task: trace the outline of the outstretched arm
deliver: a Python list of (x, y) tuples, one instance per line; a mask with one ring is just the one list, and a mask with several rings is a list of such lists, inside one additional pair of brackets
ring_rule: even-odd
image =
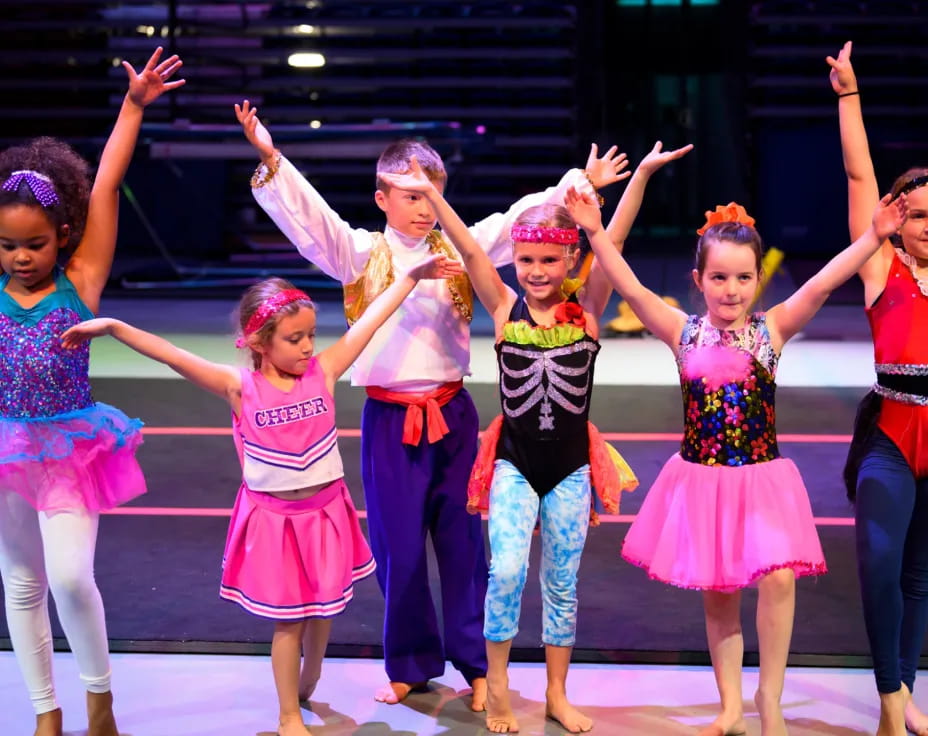
[(237, 120), (242, 125), (247, 141), (252, 144), (258, 154), (261, 161), (269, 170), (276, 169), (277, 165), (275, 161), (276, 150), (271, 136), (268, 130), (261, 122), (257, 115), (257, 108), (252, 106), (250, 101), (246, 99), (240, 104), (235, 104), (234, 108)]
[[(838, 98), (839, 124), (843, 159), (848, 185), (848, 225), (851, 239), (855, 240), (865, 233), (870, 226), (873, 209), (880, 197), (864, 124), (858, 82), (851, 62), (852, 42), (848, 40), (839, 52), (837, 58), (829, 56), (825, 60), (830, 65), (829, 78), (833, 89)], [(883, 289), (892, 255), (892, 245), (888, 241), (861, 268), (859, 272), (865, 286), (867, 304), (871, 303)]]
[[(634, 172), (605, 231), (607, 236), (618, 250), (622, 251), (625, 242), (640, 208), (647, 183), (652, 175), (669, 162), (676, 160), (687, 154), (693, 148), (692, 144), (670, 151), (662, 151), (662, 143), (657, 141), (650, 152), (642, 160)], [(601, 268), (595, 262), (586, 283), (585, 290), (589, 303), (589, 311), (596, 315), (601, 315), (608, 301), (611, 287)]]
[(885, 239), (905, 222), (907, 211), (907, 204), (905, 194), (891, 201), (891, 195), (886, 195), (878, 204), (873, 214), (871, 225), (858, 239), (833, 258), (814, 276), (805, 283), (789, 298), (767, 312), (767, 321), (774, 349), (778, 353), (784, 344), (800, 330), (819, 310), (833, 290), (853, 276), (870, 257), (878, 250)]
[(114, 128), (105, 145), (91, 192), (86, 224), (83, 236), (67, 266), (67, 273), (82, 299), (92, 311), (97, 312), (101, 293), (109, 277), (116, 245), (118, 217), (119, 188), (133, 154), (145, 107), (166, 91), (174, 89), (184, 84), (186, 80), (168, 81), (183, 63), (176, 54), (161, 62), (162, 47), (158, 47), (139, 74), (126, 60), (122, 62), (129, 79), (129, 87)]
[(88, 340), (105, 335), (110, 335), (140, 354), (164, 364), (194, 384), (229, 401), (237, 413), (240, 406), (241, 377), (236, 367), (211, 362), (178, 347), (160, 337), (115, 319), (97, 318), (80, 323), (66, 330), (61, 337), (63, 347), (71, 349)]
[(659, 296), (642, 285), (621, 254), (615, 247), (601, 224), (595, 230), (595, 223), (584, 215), (582, 210), (589, 207), (594, 203), (586, 196), (571, 190), (567, 196), (566, 205), (572, 216), (585, 230), (599, 267), (612, 285), (629, 304), (647, 328), (675, 351), (686, 317), (682, 311), (670, 306)]
[(318, 359), (326, 378), (329, 391), (334, 390), (334, 384), (352, 364), (367, 345), (377, 329), (392, 315), (421, 279), (448, 279), (463, 273), (463, 267), (459, 262), (440, 254), (436, 254), (411, 267), (407, 272), (397, 277), (393, 283), (369, 305), (362, 315), (336, 343), (319, 353)]
[(477, 242), (461, 219), (436, 188), (421, 169), (416, 158), (412, 156), (410, 174), (381, 174), (382, 178), (392, 187), (410, 191), (426, 197), (433, 208), (445, 234), (451, 239), (461, 256), (478, 298), (494, 319), (498, 312), (511, 306), (513, 295), (510, 289), (503, 282), (490, 258)]

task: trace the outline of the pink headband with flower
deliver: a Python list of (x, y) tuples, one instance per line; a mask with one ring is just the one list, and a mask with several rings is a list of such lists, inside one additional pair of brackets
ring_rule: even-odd
[(288, 289), (279, 292), (262, 302), (249, 319), (243, 331), (243, 335), (236, 340), (236, 346), (240, 348), (246, 347), (248, 338), (262, 328), (267, 322), (271, 318), (284, 307), (294, 302), (301, 301), (307, 301), (312, 304), (310, 297), (300, 289)]
[(513, 242), (532, 243), (549, 243), (563, 245), (571, 245), (579, 242), (579, 232), (577, 228), (542, 227), (533, 225), (514, 224), (511, 229), (510, 235)]

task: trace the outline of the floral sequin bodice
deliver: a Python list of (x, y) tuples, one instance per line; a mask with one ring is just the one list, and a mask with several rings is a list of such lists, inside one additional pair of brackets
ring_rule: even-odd
[(29, 309), (22, 308), (4, 291), (10, 278), (4, 274), (0, 279), (0, 342), (3, 346), (0, 356), (0, 417), (16, 419), (27, 418), (46, 418), (93, 406), (88, 375), (89, 361), (89, 342), (73, 350), (62, 349), (60, 338), (65, 329), (93, 316), (79, 298), (69, 280), (60, 272), (56, 279), (56, 290)]
[(775, 376), (778, 357), (772, 348), (764, 313), (750, 315), (745, 326), (737, 330), (720, 330), (712, 326), (705, 317), (690, 316), (683, 330), (677, 359), (680, 372), (684, 406), (684, 435), (680, 454), (685, 460), (706, 465), (737, 466), (766, 462), (779, 457), (775, 426)]

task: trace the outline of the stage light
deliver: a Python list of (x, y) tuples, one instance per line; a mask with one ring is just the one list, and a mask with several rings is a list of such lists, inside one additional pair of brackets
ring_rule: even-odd
[(293, 32), (297, 33), (309, 35), (314, 33), (316, 29), (313, 25), (301, 24), (293, 28)]
[(293, 67), (302, 68), (317, 68), (325, 65), (325, 58), (322, 54), (314, 52), (300, 52), (291, 54), (288, 58), (288, 64)]
[(320, 120), (312, 120), (309, 124), (312, 129), (316, 129), (320, 128), (322, 124)]

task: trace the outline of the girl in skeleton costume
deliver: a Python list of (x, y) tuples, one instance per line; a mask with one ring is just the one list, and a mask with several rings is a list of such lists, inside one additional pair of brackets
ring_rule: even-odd
[(532, 533), (539, 515), (543, 550), (540, 575), (543, 599), (543, 636), (548, 670), (546, 712), (572, 733), (591, 730), (593, 720), (576, 710), (566, 699), (566, 676), (576, 631), (576, 577), (592, 513), (591, 485), (607, 512), (616, 513), (620, 491), (633, 489), (638, 483), (630, 469), (588, 421), (595, 360), (599, 350), (598, 323), (611, 290), (595, 264), (585, 284), (565, 297), (567, 277), (576, 260), (580, 226), (607, 245), (624, 240), (649, 174), (690, 149), (661, 153), (659, 144), (636, 171), (607, 234), (596, 202), (571, 190), (568, 194), (569, 208), (547, 205), (530, 208), (519, 216), (511, 231), (516, 277), (525, 294), (520, 296), (502, 282), (494, 266), (441, 195), (414, 163), (410, 175), (390, 175), (390, 185), (422, 193), (430, 201), (444, 230), (460, 252), (477, 295), (494, 320), (503, 414), (492, 422), (485, 434), (469, 488), (468, 508), (474, 513), (488, 508), (491, 563), (484, 624), (488, 661), (487, 729), (492, 732), (516, 732), (519, 727), (509, 701), (507, 665), (511, 643), (516, 634)]

